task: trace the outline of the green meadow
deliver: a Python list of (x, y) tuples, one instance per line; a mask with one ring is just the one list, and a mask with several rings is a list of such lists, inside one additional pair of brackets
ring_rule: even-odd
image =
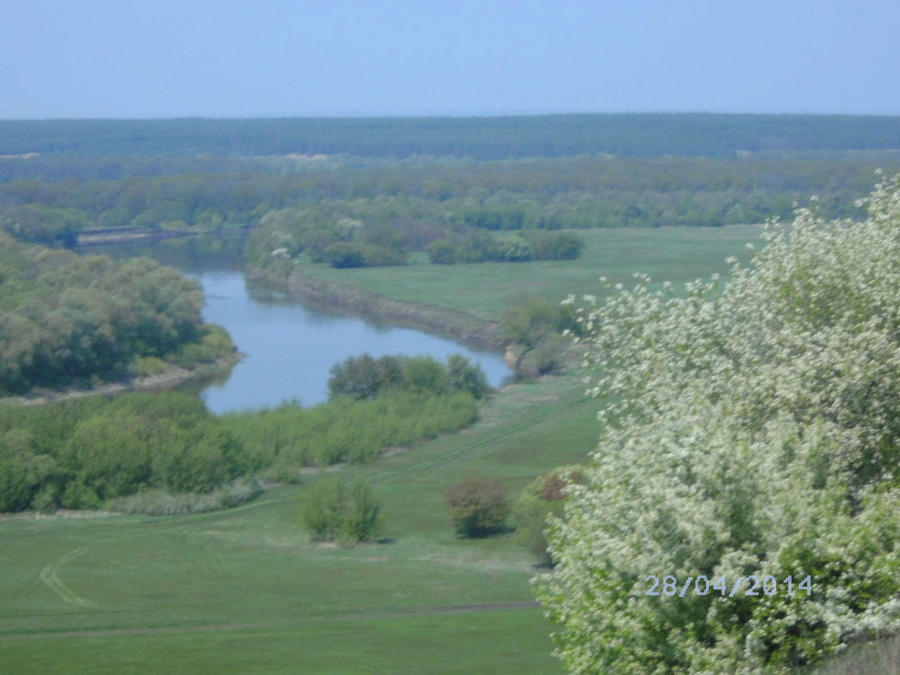
[(551, 656), (550, 627), (533, 601), (528, 581), (535, 571), (530, 554), (506, 535), (479, 540), (458, 539), (450, 526), (443, 495), (446, 486), (465, 477), (486, 475), (500, 479), (513, 497), (529, 479), (560, 464), (580, 461), (592, 447), (597, 435), (594, 402), (584, 398), (577, 378), (563, 377), (513, 387), (484, 404), (481, 420), (468, 430), (385, 456), (374, 464), (344, 470), (370, 479), (383, 504), (385, 525), (380, 542), (347, 548), (313, 543), (298, 521), (296, 498), (318, 475), (298, 485), (275, 487), (256, 500), (231, 510), (181, 517), (98, 515), (36, 517), (29, 515), (4, 517), (0, 524), (4, 544), (0, 557), (0, 673), (137, 672), (436, 672), (553, 673), (561, 671)]
[(569, 294), (600, 293), (598, 279), (602, 274), (614, 283), (628, 284), (636, 272), (648, 273), (655, 281), (684, 282), (715, 273), (725, 274), (730, 267), (723, 261), (731, 255), (745, 261), (751, 257), (745, 243), (759, 244), (760, 227), (755, 225), (737, 225), (714, 228), (676, 227), (593, 230), (577, 231), (587, 244), (581, 256), (573, 261), (535, 261), (523, 263), (487, 263), (448, 265), (427, 264), (427, 256), (420, 256), (414, 260), (419, 263), (405, 266), (335, 269), (323, 264), (303, 264), (301, 272), (325, 281), (359, 287), (369, 292), (389, 298), (465, 312), (485, 320), (497, 320), (503, 310), (525, 296), (557, 303)]

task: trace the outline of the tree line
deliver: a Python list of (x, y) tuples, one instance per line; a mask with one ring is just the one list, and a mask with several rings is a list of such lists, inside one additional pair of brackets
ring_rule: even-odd
[(249, 479), (254, 476), (297, 482), (303, 467), (372, 461), (385, 447), (408, 445), (473, 423), (478, 415), (478, 400), (489, 390), (480, 367), (455, 354), (444, 364), (430, 357), (387, 356), (376, 359), (366, 355), (351, 358), (333, 368), (330, 401), (307, 409), (291, 402), (272, 409), (213, 416), (196, 396), (172, 392), (125, 394), (111, 399), (101, 396), (37, 406), (0, 402), (0, 511), (107, 508), (138, 513), (179, 513), (213, 508), (259, 494)]
[(303, 218), (323, 227), (345, 218), (392, 229), (405, 222), (449, 228), (506, 231), (721, 224), (761, 222), (771, 217), (788, 217), (795, 202), (816, 193), (822, 211), (832, 217), (860, 217), (853, 201), (864, 196), (877, 163), (900, 168), (900, 159), (893, 155), (874, 158), (865, 156), (834, 159), (795, 159), (625, 158), (582, 157), (486, 162), (448, 160), (360, 161), (347, 160), (322, 167), (314, 164), (282, 175), (263, 163), (250, 161), (242, 171), (129, 176), (107, 181), (91, 177), (56, 180), (10, 176), (0, 183), (0, 228), (19, 239), (71, 247), (82, 230), (97, 228), (141, 228), (207, 231), (259, 226), (270, 212), (285, 220)]
[(569, 114), (493, 117), (372, 118), (192, 119), (160, 120), (60, 120), (0, 122), (0, 154), (35, 153), (138, 156), (157, 155), (194, 156), (208, 154), (219, 156), (344, 154), (399, 158), (421, 155), (471, 157), (482, 160), (522, 157), (553, 157), (603, 153), (627, 156), (699, 155), (732, 157), (737, 152), (835, 151), (895, 148), (900, 129), (900, 118), (893, 116), (704, 114), (694, 113), (648, 113), (640, 114)]

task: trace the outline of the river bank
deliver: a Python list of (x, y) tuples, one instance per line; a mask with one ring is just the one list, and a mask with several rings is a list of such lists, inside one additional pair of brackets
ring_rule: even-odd
[(316, 278), (299, 270), (295, 270), (287, 277), (274, 275), (258, 268), (247, 268), (246, 273), (248, 279), (259, 281), (285, 288), (293, 297), (315, 309), (347, 312), (374, 321), (431, 332), (460, 342), (472, 348), (503, 353), (507, 346), (500, 333), (500, 322), (486, 321), (466, 313), (433, 306), (388, 298), (356, 287), (334, 283)]
[(164, 372), (148, 376), (132, 377), (120, 381), (104, 383), (89, 389), (69, 388), (62, 390), (34, 389), (28, 395), (1, 397), (0, 403), (16, 403), (24, 405), (42, 405), (47, 403), (71, 400), (99, 395), (114, 395), (128, 392), (170, 388), (174, 386), (191, 380), (204, 378), (224, 372), (230, 369), (245, 356), (239, 352), (235, 352), (232, 356), (188, 369), (173, 364)]

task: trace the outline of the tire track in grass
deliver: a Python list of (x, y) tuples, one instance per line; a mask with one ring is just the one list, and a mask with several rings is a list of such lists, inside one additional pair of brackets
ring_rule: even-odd
[(541, 607), (537, 601), (512, 601), (491, 603), (412, 607), (400, 607), (340, 613), (324, 616), (306, 617), (278, 622), (242, 622), (211, 624), (191, 624), (137, 627), (132, 628), (88, 629), (81, 630), (63, 629), (56, 630), (24, 631), (0, 633), (0, 641), (18, 639), (89, 638), (143, 635), (199, 633), (225, 631), (257, 630), (326, 623), (338, 623), (392, 619), (498, 611), (532, 610)]
[(60, 578), (59, 574), (61, 570), (65, 565), (76, 557), (85, 552), (86, 548), (79, 548), (62, 555), (56, 562), (44, 566), (40, 573), (40, 579), (48, 589), (52, 591), (66, 603), (82, 607), (92, 607), (96, 605), (82, 598), (68, 587)]

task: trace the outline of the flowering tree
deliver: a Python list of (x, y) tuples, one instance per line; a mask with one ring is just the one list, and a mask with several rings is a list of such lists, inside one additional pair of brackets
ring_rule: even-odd
[[(731, 280), (692, 281), (679, 296), (667, 285), (657, 289), (641, 274), (633, 290), (620, 289), (604, 304), (589, 296), (579, 313), (595, 378), (589, 381), (590, 393), (605, 400), (602, 436), (583, 485), (571, 484), (564, 516), (552, 523), (547, 537), (557, 570), (535, 579), (538, 595), (558, 629), (554, 636), (558, 655), (573, 673), (753, 672), (807, 663), (842, 649), (848, 642), (900, 630), (900, 233), (900, 176), (881, 183), (865, 201), (869, 214), (865, 222), (824, 222), (813, 208), (798, 210), (792, 224), (767, 223), (762, 234), (765, 244), (747, 268), (732, 260)], [(747, 595), (750, 584), (732, 594), (735, 581), (752, 577), (773, 580), (755, 595)], [(650, 594), (653, 576), (678, 580), (677, 593)], [(725, 577), (728, 593), (700, 586), (700, 577), (713, 583)], [(796, 587), (809, 576), (807, 588)]]

